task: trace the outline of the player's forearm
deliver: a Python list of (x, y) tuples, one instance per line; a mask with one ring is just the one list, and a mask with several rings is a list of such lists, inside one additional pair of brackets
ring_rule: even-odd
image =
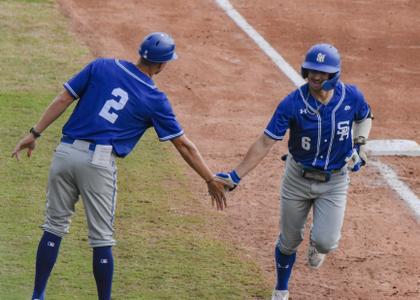
[(34, 127), (37, 132), (41, 133), (61, 115), (73, 101), (72, 96), (68, 92), (64, 90), (52, 101), (43, 114), (37, 123)]
[(213, 177), (213, 173), (211, 171), (208, 167), (195, 145), (184, 136), (180, 140), (182, 139), (182, 143), (173, 143), (183, 158), (192, 169), (201, 177), (207, 182), (211, 181)]
[(264, 158), (268, 153), (275, 141), (270, 139), (263, 135), (249, 148), (247, 153), (242, 161), (235, 169), (236, 172), (241, 179), (244, 176), (257, 166)]

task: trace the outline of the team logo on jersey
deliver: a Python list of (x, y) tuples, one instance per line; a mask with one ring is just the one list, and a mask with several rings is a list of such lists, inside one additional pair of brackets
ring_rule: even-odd
[(304, 109), (300, 109), (299, 112), (301, 114), (307, 114), (308, 113), (306, 108)]
[(336, 134), (340, 136), (339, 140), (342, 141), (349, 138), (350, 130), (349, 121), (341, 121), (343, 122), (338, 122), (337, 127), (338, 129)]
[(351, 108), (351, 106), (347, 105), (346, 105), (344, 109), (346, 111), (350, 110)]
[(316, 61), (320, 63), (324, 63), (326, 55), (327, 54), (319, 53), (317, 55)]

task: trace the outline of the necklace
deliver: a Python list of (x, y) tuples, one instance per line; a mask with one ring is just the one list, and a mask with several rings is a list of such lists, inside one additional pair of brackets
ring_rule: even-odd
[[(313, 96), (312, 97), (313, 101), (312, 101), (315, 105), (315, 109), (316, 113), (320, 114), (319, 113), (319, 111), (323, 104), (319, 101)], [(311, 94), (308, 88), (308, 93), (306, 97), (306, 101), (309, 105), (309, 100), (308, 102), (310, 95), (311, 97)]]
[(306, 97), (306, 102), (309, 103), (309, 97), (312, 96), (313, 100), (313, 102), (316, 108), (316, 112), (320, 113), (319, 112), (319, 111), (322, 106), (326, 106), (330, 101), (332, 98), (334, 94), (334, 92), (327, 94), (327, 97), (325, 101), (322, 101), (318, 99), (318, 98), (311, 94), (309, 87), (308, 89), (308, 93)]

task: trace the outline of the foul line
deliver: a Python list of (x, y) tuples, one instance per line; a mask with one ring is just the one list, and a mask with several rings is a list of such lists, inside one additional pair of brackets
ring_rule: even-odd
[[(217, 3), (236, 24), (247, 34), (278, 67), (297, 87), (306, 82), (303, 79), (285, 60), (240, 14), (231, 4), (228, 0), (215, 0)], [(420, 201), (418, 198), (410, 189), (406, 184), (399, 180), (395, 172), (388, 166), (378, 161), (372, 163), (380, 172), (388, 184), (408, 205), (414, 212), (417, 220), (420, 220)]]
[(405, 183), (399, 180), (397, 175), (392, 168), (383, 163), (376, 161), (372, 161), (371, 164), (375, 166), (380, 172), (390, 187), (402, 197), (408, 205), (414, 212), (418, 220), (420, 220), (420, 202), (416, 195), (415, 195)]
[(229, 1), (221, 0), (215, 0), (219, 5), (233, 20), (261, 49), (280, 69), (296, 86), (300, 86), (306, 82), (302, 78), (284, 59), (250, 24), (240, 15), (230, 3)]

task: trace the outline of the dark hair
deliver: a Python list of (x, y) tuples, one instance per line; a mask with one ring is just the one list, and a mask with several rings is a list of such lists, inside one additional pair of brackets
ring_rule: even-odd
[(145, 66), (152, 66), (162, 64), (159, 62), (153, 62), (146, 59), (142, 57), (140, 57), (140, 63)]

